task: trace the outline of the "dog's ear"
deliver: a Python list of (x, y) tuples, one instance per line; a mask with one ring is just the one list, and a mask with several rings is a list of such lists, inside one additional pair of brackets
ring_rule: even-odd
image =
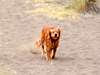
[(60, 37), (61, 31), (61, 30), (58, 26), (58, 31)]
[(51, 31), (49, 29), (46, 34), (47, 39), (49, 40), (50, 39)]

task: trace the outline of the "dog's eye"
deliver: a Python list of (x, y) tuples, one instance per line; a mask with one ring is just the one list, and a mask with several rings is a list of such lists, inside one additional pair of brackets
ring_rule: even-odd
[(51, 32), (53, 32), (52, 28), (50, 31)]
[(55, 33), (54, 31), (53, 33)]

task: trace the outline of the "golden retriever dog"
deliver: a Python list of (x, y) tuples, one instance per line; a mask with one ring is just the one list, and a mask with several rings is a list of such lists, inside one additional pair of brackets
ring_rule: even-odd
[(49, 26), (44, 26), (41, 32), (41, 35), (40, 40), (36, 41), (36, 44), (39, 48), (41, 45), (42, 49), (42, 55), (45, 55), (47, 60), (49, 61), (50, 60), (55, 58), (55, 56), (59, 43), (60, 36), (61, 32), (59, 27)]

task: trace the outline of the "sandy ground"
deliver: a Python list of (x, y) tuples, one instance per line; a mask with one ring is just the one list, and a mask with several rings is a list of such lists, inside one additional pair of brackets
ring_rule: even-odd
[[(27, 4), (28, 2), (29, 1), (21, 0), (1, 0), (0, 3), (0, 66), (7, 66), (5, 67), (9, 69), (9, 71), (14, 72), (15, 75), (100, 75), (100, 15), (94, 15), (96, 16), (90, 15), (82, 16), (82, 18), (73, 20), (67, 19), (64, 21), (59, 21), (55, 19), (51, 19), (44, 15), (37, 16), (30, 14), (25, 13), (26, 9), (27, 10), (33, 9), (31, 3)], [(52, 64), (47, 62), (41, 58), (40, 50), (34, 48), (34, 42), (37, 38), (41, 28), (44, 24), (51, 24), (60, 26), (62, 30), (62, 35), (60, 45), (57, 52), (57, 57), (56, 59), (52, 61)], [(32, 50), (34, 53), (33, 55), (31, 52)], [(3, 68), (1, 67), (0, 67), (1, 69)]]

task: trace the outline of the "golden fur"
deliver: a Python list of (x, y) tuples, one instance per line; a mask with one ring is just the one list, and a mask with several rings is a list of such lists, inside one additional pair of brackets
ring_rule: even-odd
[(60, 34), (61, 32), (59, 28), (52, 26), (44, 26), (41, 32), (41, 35), (40, 40), (37, 41), (36, 44), (39, 48), (40, 45), (42, 48), (42, 54), (45, 55), (46, 55), (46, 59), (49, 60), (56, 58), (55, 57), (56, 51), (59, 44)]

